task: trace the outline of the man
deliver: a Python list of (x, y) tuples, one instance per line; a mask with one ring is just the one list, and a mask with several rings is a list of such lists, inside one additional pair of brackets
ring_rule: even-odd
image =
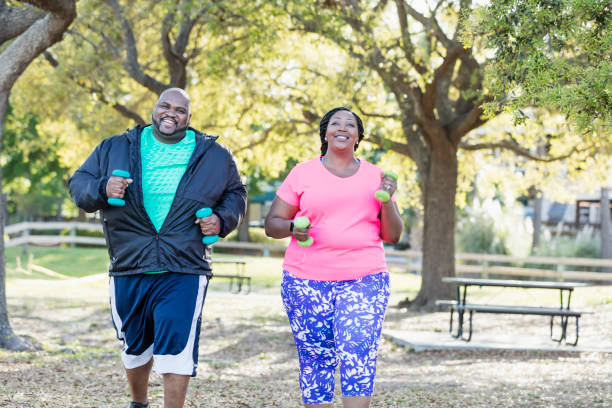
[[(211, 275), (211, 249), (202, 243), (202, 235), (218, 235), (223, 237), (236, 228), (245, 213), (247, 194), (230, 151), (215, 142), (217, 138), (189, 128), (191, 101), (184, 89), (171, 88), (161, 94), (152, 114), (152, 126), (141, 126), (102, 141), (69, 181), (70, 194), (79, 207), (89, 212), (100, 210), (110, 259), (110, 276), (109, 289), (112, 319), (119, 339), (125, 343), (121, 354), (132, 397), (131, 408), (148, 407), (147, 389), (151, 369), (164, 377), (164, 408), (183, 408), (190, 376), (196, 375), (201, 314), (209, 279)], [(202, 207), (210, 207), (214, 212), (206, 218), (196, 218), (195, 212)], [(125, 206), (113, 206), (106, 203), (109, 198), (124, 199)], [(119, 177), (111, 175), (117, 169), (128, 171), (131, 177)]]

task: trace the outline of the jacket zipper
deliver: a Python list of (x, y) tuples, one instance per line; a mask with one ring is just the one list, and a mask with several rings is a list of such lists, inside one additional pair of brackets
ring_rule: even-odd
[(156, 249), (157, 263), (161, 268), (160, 258), (159, 241), (159, 234), (156, 234), (155, 237), (156, 245)]

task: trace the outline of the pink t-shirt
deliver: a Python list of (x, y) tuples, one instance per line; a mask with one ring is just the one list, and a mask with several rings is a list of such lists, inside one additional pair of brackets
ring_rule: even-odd
[(382, 169), (362, 159), (358, 171), (352, 176), (345, 178), (335, 176), (324, 167), (319, 158), (298, 164), (293, 168), (276, 193), (279, 198), (291, 205), (299, 208), (296, 216), (307, 216), (311, 224), (310, 234), (315, 242), (309, 247), (298, 246), (296, 239), (292, 238), (284, 258), (283, 268), (292, 275), (301, 279), (334, 281), (357, 279), (375, 273), (387, 271), (384, 251), (380, 234), (380, 214), (381, 203), (375, 199), (374, 194), (380, 188)]

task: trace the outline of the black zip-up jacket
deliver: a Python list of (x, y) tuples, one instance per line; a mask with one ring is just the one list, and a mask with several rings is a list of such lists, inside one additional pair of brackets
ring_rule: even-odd
[[(196, 144), (186, 170), (180, 181), (170, 210), (158, 234), (144, 208), (143, 201), (140, 143), (141, 125), (123, 134), (111, 137), (101, 142), (69, 181), (70, 193), (77, 206), (88, 212), (100, 211), (110, 259), (109, 272), (111, 276), (119, 276), (166, 270), (172, 272), (212, 276), (210, 249), (201, 242), (202, 235), (194, 213), (201, 207), (211, 207), (221, 220), (220, 236), (224, 237), (235, 229), (245, 214), (247, 193), (239, 174), (233, 157), (229, 151), (216, 142), (217, 137), (204, 134), (193, 129), (196, 133)], [(114, 169), (128, 170), (133, 181), (126, 189), (124, 199), (125, 207), (114, 207), (107, 204), (106, 185)]]

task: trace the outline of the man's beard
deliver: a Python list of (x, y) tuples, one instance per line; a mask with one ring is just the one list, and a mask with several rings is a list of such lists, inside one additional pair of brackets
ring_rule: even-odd
[(180, 128), (176, 128), (173, 133), (165, 133), (160, 130), (160, 121), (156, 121), (152, 114), (152, 123), (156, 133), (165, 139), (169, 140), (173, 140), (182, 139), (185, 135), (186, 131), (190, 125), (188, 124), (184, 127)]

